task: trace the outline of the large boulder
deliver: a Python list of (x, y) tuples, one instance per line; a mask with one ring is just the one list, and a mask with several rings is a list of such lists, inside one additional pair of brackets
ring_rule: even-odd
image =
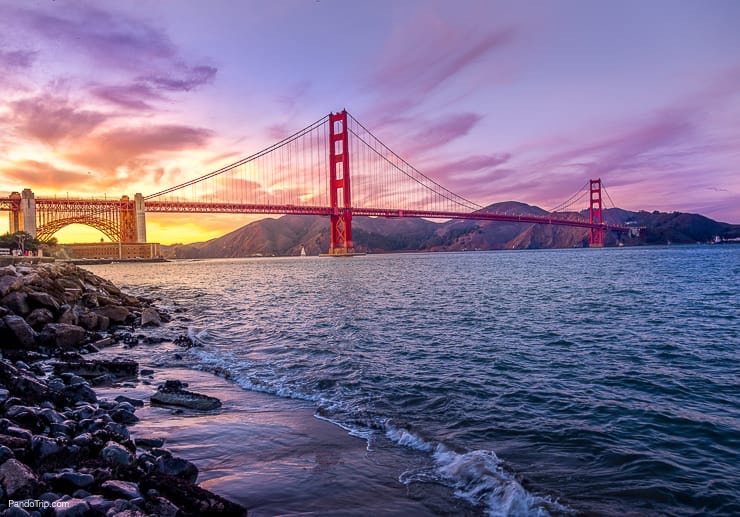
[(118, 305), (108, 305), (94, 310), (98, 314), (107, 317), (110, 321), (114, 323), (124, 323), (130, 315), (130, 312), (128, 308)]
[(28, 301), (28, 296), (26, 293), (18, 291), (13, 291), (3, 297), (1, 301), (3, 305), (15, 313), (21, 315), (25, 315), (31, 313), (31, 307)]
[(9, 314), (2, 318), (4, 325), (6, 331), (1, 333), (10, 338), (10, 343), (2, 343), (12, 345), (9, 347), (16, 347), (25, 349), (29, 349), (33, 347), (37, 338), (37, 333), (22, 317)]
[(149, 307), (142, 310), (141, 317), (141, 324), (143, 327), (148, 326), (155, 326), (159, 327), (162, 323), (159, 313), (153, 308)]
[(31, 497), (38, 485), (38, 479), (29, 467), (14, 458), (10, 458), (0, 466), (0, 482), (5, 492), (7, 498), (17, 500)]
[(198, 410), (213, 410), (221, 407), (221, 401), (217, 398), (193, 392), (183, 389), (184, 384), (178, 381), (166, 381), (150, 398), (151, 404), (172, 405)]
[(26, 322), (33, 328), (37, 330), (42, 329), (45, 325), (54, 321), (54, 317), (51, 311), (47, 308), (35, 308), (26, 318)]
[(85, 329), (76, 325), (61, 323), (50, 323), (43, 328), (40, 334), (39, 338), (42, 343), (49, 346), (53, 345), (62, 349), (67, 349), (75, 347), (79, 345), (85, 336)]
[(28, 295), (28, 301), (33, 305), (51, 310), (55, 312), (59, 311), (60, 305), (58, 301), (54, 299), (51, 295), (45, 292), (30, 292)]

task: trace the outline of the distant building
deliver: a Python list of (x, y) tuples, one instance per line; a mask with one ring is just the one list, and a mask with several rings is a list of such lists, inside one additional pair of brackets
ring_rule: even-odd
[(161, 257), (160, 247), (160, 243), (128, 243), (103, 242), (99, 243), (65, 244), (58, 245), (62, 250), (62, 254), (71, 259), (111, 259), (156, 258)]

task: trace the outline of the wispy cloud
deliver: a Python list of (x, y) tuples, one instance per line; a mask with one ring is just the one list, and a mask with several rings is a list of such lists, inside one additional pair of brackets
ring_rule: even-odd
[(37, 56), (37, 51), (23, 50), (4, 50), (0, 49), (0, 68), (7, 70), (8, 69), (27, 69), (31, 67)]

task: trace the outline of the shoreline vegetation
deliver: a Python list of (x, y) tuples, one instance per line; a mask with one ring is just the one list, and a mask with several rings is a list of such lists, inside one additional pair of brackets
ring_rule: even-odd
[[(130, 434), (128, 426), (137, 422), (136, 410), (144, 405), (144, 400), (116, 394), (116, 387), (131, 386), (131, 381), (152, 373), (130, 359), (89, 357), (103, 348), (137, 339), (133, 334), (139, 326), (160, 326), (170, 320), (170, 315), (154, 306), (151, 300), (127, 295), (110, 282), (70, 263), (21, 263), (0, 267), (0, 511), (14, 516), (70, 516), (82, 515), (135, 516), (246, 515), (247, 509), (197, 485), (198, 467), (165, 448), (163, 439)], [(184, 383), (171, 380), (152, 390), (151, 402), (194, 411), (207, 411), (221, 406), (218, 399), (189, 391)], [(95, 388), (106, 392), (107, 397), (99, 397)]]

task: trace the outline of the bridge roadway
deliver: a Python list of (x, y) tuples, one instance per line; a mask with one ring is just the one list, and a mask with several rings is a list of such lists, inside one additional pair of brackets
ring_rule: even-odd
[[(558, 225), (608, 231), (627, 232), (632, 229), (626, 226), (602, 223), (592, 223), (584, 219), (534, 215), (524, 215), (477, 211), (473, 212), (452, 212), (421, 210), (408, 210), (357, 207), (350, 209), (353, 216), (385, 217), (389, 218), (407, 217), (439, 219), (483, 220)], [(177, 202), (144, 200), (145, 213), (221, 213), (278, 215), (288, 214), (330, 216), (344, 210), (321, 206), (195, 202)], [(48, 198), (40, 197), (35, 199), (36, 206), (45, 206), (67, 212), (82, 210), (89, 210), (134, 209), (134, 200), (118, 199)], [(15, 198), (0, 198), (0, 210), (17, 212), (20, 208)]]

